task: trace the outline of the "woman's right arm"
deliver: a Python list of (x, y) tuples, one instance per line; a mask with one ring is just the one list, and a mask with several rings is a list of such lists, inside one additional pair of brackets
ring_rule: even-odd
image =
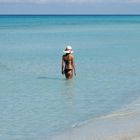
[(64, 74), (64, 59), (62, 55), (61, 69), (61, 73)]

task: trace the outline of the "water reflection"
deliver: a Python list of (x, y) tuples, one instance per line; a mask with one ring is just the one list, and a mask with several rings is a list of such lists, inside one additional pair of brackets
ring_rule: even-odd
[(64, 81), (65, 79), (54, 77), (41, 76), (39, 77), (37, 77), (37, 79), (48, 80), (57, 80)]
[(64, 103), (66, 109), (66, 113), (73, 113), (74, 109), (75, 95), (75, 83), (74, 79), (70, 79), (72, 80), (65, 80), (63, 87), (61, 91), (62, 91), (61, 94), (62, 92), (62, 96), (64, 100), (65, 105)]

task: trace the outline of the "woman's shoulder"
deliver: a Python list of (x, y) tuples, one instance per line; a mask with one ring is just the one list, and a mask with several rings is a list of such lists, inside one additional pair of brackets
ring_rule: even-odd
[(74, 57), (71, 53), (70, 56), (71, 58), (75, 58)]
[(66, 54), (62, 55), (63, 59), (66, 55), (64, 55)]
[(75, 57), (71, 54), (67, 55), (65, 54), (61, 57), (66, 58), (73, 58)]

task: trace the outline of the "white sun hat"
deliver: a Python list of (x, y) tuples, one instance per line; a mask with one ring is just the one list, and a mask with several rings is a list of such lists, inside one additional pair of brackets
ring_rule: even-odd
[(73, 53), (72, 48), (72, 47), (68, 45), (64, 51), (63, 52), (67, 54), (68, 53)]

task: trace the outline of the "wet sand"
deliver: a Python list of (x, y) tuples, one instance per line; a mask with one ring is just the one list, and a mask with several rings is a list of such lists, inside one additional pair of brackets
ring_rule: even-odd
[(87, 123), (76, 126), (66, 132), (53, 137), (49, 140), (140, 140), (140, 113), (137, 111), (132, 109), (128, 109), (128, 110), (116, 112), (106, 116), (104, 116), (100, 118), (88, 121)]

